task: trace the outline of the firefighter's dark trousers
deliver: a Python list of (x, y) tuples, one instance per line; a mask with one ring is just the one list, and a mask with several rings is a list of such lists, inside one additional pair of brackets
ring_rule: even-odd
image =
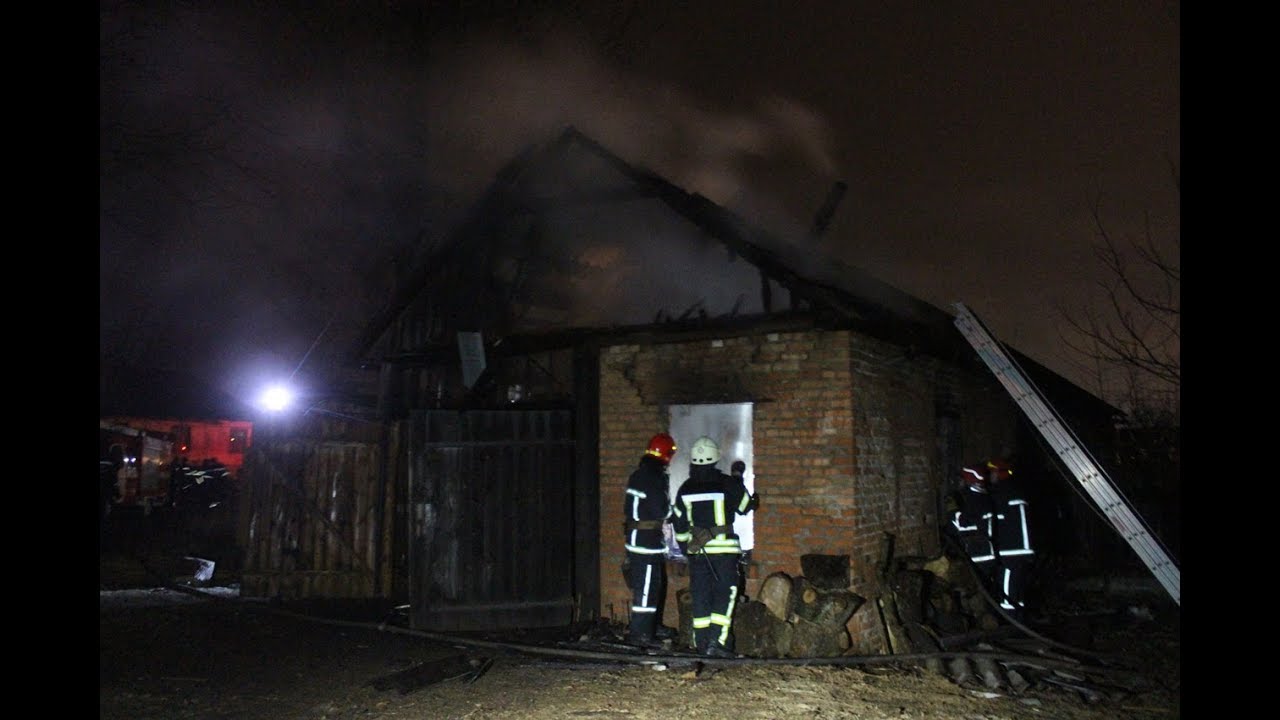
[(1000, 601), (1001, 608), (1017, 619), (1021, 618), (1025, 610), (1026, 593), (1034, 555), (1027, 554), (1023, 555), (1001, 555), (1000, 566), (995, 569), (996, 598)]
[(739, 555), (735, 553), (711, 554), (697, 553), (688, 556), (690, 575), (691, 608), (694, 643), (697, 652), (702, 653), (714, 643), (729, 650), (733, 650), (730, 635), (733, 614), (738, 592), (739, 569), (738, 565)]
[(632, 603), (630, 611), (629, 634), (634, 639), (653, 639), (657, 628), (661, 624), (666, 593), (667, 577), (666, 579), (665, 553), (647, 554), (628, 552), (628, 583), (632, 592)]
[(999, 590), (998, 575), (999, 566), (994, 557), (988, 555), (981, 559), (973, 561), (973, 566), (977, 574), (979, 581), (983, 583), (984, 588), (998, 600), (1001, 595)]

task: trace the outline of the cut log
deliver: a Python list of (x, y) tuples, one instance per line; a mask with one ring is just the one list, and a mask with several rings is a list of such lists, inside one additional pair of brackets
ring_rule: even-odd
[(759, 600), (766, 605), (772, 614), (780, 620), (784, 621), (788, 620), (792, 612), (792, 594), (793, 580), (788, 574), (779, 571), (772, 574), (763, 581), (758, 596)]
[(807, 578), (816, 587), (822, 589), (847, 589), (850, 584), (850, 576), (849, 555), (803, 554), (800, 559), (803, 576)]
[(942, 581), (954, 585), (956, 581), (953, 575), (956, 571), (950, 558), (943, 554), (924, 563), (922, 569), (932, 574)]
[(806, 583), (799, 586), (792, 612), (799, 618), (819, 624), (843, 627), (865, 601), (863, 597), (847, 589), (820, 589)]
[(795, 658), (818, 657), (834, 657), (842, 655), (851, 645), (851, 639), (845, 626), (837, 626), (814, 623), (797, 617), (790, 624), (793, 630), (788, 656)]
[(749, 657), (770, 658), (786, 657), (790, 648), (793, 631), (791, 624), (777, 618), (763, 602), (752, 600), (737, 606), (732, 626), (735, 652)]
[[(790, 610), (792, 614), (801, 614), (802, 608), (806, 609), (814, 604), (818, 595), (818, 590), (807, 577), (800, 576), (793, 579), (791, 595)], [(810, 615), (801, 615), (807, 619), (813, 620)]]
[(692, 594), (688, 588), (681, 588), (676, 595), (679, 620), (677, 628), (677, 637), (672, 640), (673, 647), (679, 648), (690, 649), (694, 647), (692, 640), (693, 636), (692, 619)]

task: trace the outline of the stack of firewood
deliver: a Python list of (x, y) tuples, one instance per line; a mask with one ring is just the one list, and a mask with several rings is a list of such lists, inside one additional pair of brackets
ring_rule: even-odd
[(740, 605), (735, 613), (733, 626), (737, 653), (757, 657), (837, 657), (849, 649), (852, 641), (845, 624), (866, 600), (846, 587), (820, 586), (813, 579), (803, 576), (793, 578), (782, 572), (777, 572), (764, 579), (758, 599), (752, 599)]
[[(732, 626), (735, 653), (750, 657), (837, 657), (849, 649), (852, 641), (845, 625), (866, 600), (849, 589), (847, 556), (804, 555), (802, 559), (803, 576), (793, 577), (783, 572), (776, 572), (764, 579), (757, 597), (736, 604)], [(687, 588), (677, 594), (681, 622), (680, 638), (691, 638), (691, 601)]]

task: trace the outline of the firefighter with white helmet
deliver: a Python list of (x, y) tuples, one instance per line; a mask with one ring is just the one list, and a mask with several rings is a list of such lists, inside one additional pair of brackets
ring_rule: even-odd
[(742, 484), (715, 467), (721, 456), (719, 445), (711, 437), (701, 436), (691, 446), (690, 477), (679, 487), (673, 507), (673, 525), (678, 543), (689, 561), (694, 645), (698, 653), (712, 657), (733, 657), (731, 627), (738, 591), (738, 567), (741, 545), (733, 526), (735, 517), (750, 512), (752, 498)]

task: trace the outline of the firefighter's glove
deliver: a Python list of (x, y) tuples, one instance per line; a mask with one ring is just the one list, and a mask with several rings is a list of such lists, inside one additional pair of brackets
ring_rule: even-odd
[(711, 531), (707, 528), (694, 526), (691, 531), (692, 539), (688, 542), (686, 553), (696, 553), (702, 551), (707, 542), (711, 540), (712, 536)]
[(759, 494), (751, 494), (746, 509), (747, 512), (755, 511), (759, 505)]

